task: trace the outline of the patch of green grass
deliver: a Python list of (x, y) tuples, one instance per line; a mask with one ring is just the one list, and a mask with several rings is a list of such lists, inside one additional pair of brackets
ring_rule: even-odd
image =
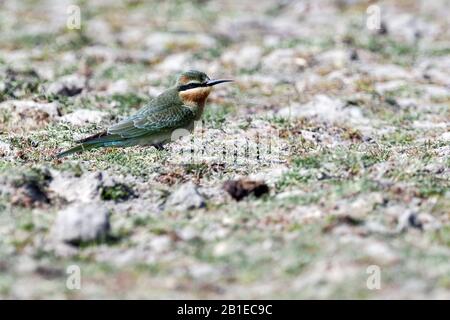
[(58, 51), (77, 51), (82, 49), (92, 44), (94, 42), (83, 32), (83, 28), (79, 29), (69, 30), (64, 34), (59, 37), (59, 41), (56, 42), (55, 49)]
[(186, 174), (193, 175), (198, 177), (202, 177), (206, 174), (207, 174), (209, 170), (209, 166), (208, 163), (201, 162), (199, 163), (190, 163), (185, 165), (184, 168)]
[(450, 55), (450, 47), (438, 47), (434, 48), (431, 48), (426, 50), (425, 55), (428, 56), (446, 56)]
[(15, 164), (11, 162), (0, 158), (0, 173), (8, 172), (14, 168), (15, 168)]
[(405, 132), (405, 130), (401, 130), (399, 129), (394, 132), (389, 134), (387, 134), (383, 135), (381, 139), (382, 143), (391, 146), (405, 145), (409, 145), (414, 141), (416, 137), (411, 133)]
[(294, 48), (299, 46), (312, 47), (316, 47), (323, 50), (330, 49), (335, 45), (335, 40), (331, 37), (324, 37), (302, 38), (293, 38), (291, 37), (281, 41), (281, 43), (277, 44), (277, 47), (272, 49), (289, 48)]
[(302, 157), (296, 156), (292, 161), (292, 168), (288, 172), (284, 173), (277, 183), (275, 188), (278, 190), (282, 190), (289, 186), (300, 185), (310, 182), (312, 180), (316, 179), (316, 174), (318, 173), (316, 169), (320, 169), (323, 159), (323, 155), (307, 155)]
[(335, 185), (334, 189), (332, 189), (332, 193), (334, 197), (338, 198), (342, 198), (354, 196), (360, 194), (372, 192), (381, 190), (379, 184), (375, 181), (369, 178), (363, 177), (350, 180), (331, 180), (331, 183)]
[(444, 225), (443, 227), (435, 231), (431, 234), (431, 238), (432, 240), (445, 246), (450, 248), (450, 225)]
[(364, 165), (361, 158), (362, 154), (359, 152), (355, 152), (351, 150), (337, 149), (334, 153), (330, 153), (329, 157), (329, 161), (334, 163), (344, 172), (346, 172), (353, 176), (353, 175), (357, 175), (363, 171)]
[(373, 35), (364, 39), (360, 39), (356, 41), (356, 45), (372, 52), (380, 54), (382, 56), (386, 59), (398, 64), (403, 65), (409, 65), (414, 62), (418, 53), (418, 49), (417, 45), (405, 43), (400, 41), (389, 38), (388, 36)]
[[(69, 63), (65, 64), (62, 64), (55, 67), (55, 78), (63, 77), (63, 76), (75, 74), (78, 72), (79, 68), (79, 63)], [(61, 95), (57, 95), (63, 97), (68, 98), (68, 97)]]
[(378, 147), (374, 147), (376, 148), (371, 148), (363, 153), (361, 156), (361, 160), (363, 164), (364, 167), (367, 168), (377, 163), (383, 162), (388, 160), (391, 153), (389, 149), (388, 148)]
[(420, 113), (416, 112), (404, 112), (406, 113), (402, 113), (397, 116), (398, 117), (394, 116), (391, 119), (392, 124), (402, 126), (400, 125), (410, 124), (414, 121), (420, 120), (422, 115)]
[(86, 127), (81, 127), (73, 128), (69, 125), (62, 123), (53, 123), (46, 126), (45, 130), (33, 131), (25, 135), (17, 135), (10, 138), (9, 141), (14, 147), (24, 152), (21, 158), (16, 160), (22, 160), (25, 162), (34, 163), (39, 161), (50, 162), (52, 161), (56, 151), (56, 149), (63, 149), (68, 148), (74, 145), (74, 137), (83, 133), (91, 133), (98, 130), (96, 125), (86, 125)]
[(32, 220), (33, 219), (30, 219), (26, 221), (22, 221), (22, 222), (19, 226), (20, 229), (28, 232), (32, 232), (34, 230), (35, 226)]
[(43, 93), (42, 95), (41, 95), (37, 97), (47, 100), (49, 103), (57, 101), (61, 107), (61, 111), (67, 112), (69, 110), (71, 103), (72, 105), (74, 99), (64, 95)]
[(9, 45), (18, 48), (32, 49), (41, 46), (48, 46), (54, 43), (56, 38), (56, 34), (52, 33), (41, 33), (37, 34), (22, 34), (11, 39)]
[(37, 34), (33, 33), (28, 34), (19, 33), (19, 35), (9, 39), (5, 46), (15, 48), (32, 49), (40, 47), (44, 50), (41, 54), (45, 55), (39, 59), (41, 59), (46, 57), (55, 52), (68, 51), (77, 51), (93, 43), (92, 40), (83, 32), (83, 28), (73, 30), (63, 29), (57, 33), (42, 32)]
[(146, 69), (146, 65), (142, 63), (117, 63), (102, 70), (98, 77), (101, 79), (105, 79), (113, 81), (122, 79), (133, 80), (144, 73)]
[[(298, 195), (294, 195), (285, 197), (281, 202), (277, 201), (274, 202), (275, 205), (272, 208), (272, 210), (276, 210), (278, 206), (279, 207), (281, 206), (304, 205), (308, 205), (312, 204), (317, 203), (325, 196), (326, 196), (326, 192), (323, 190), (312, 190), (309, 192), (305, 192), (304, 194)], [(308, 189), (307, 185), (304, 189)]]
[(143, 106), (145, 102), (149, 101), (149, 99), (145, 98), (140, 95), (133, 93), (128, 93), (124, 94), (115, 94), (111, 97), (111, 101), (115, 103), (115, 107), (114, 111), (118, 114), (126, 114), (130, 113), (133, 109), (137, 109), (142, 107)]
[(448, 179), (435, 176), (421, 175), (414, 181), (419, 190), (419, 195), (424, 198), (428, 198), (434, 196), (442, 196), (450, 190), (450, 182)]
[(67, 171), (73, 173), (74, 176), (77, 177), (81, 177), (84, 171), (82, 164), (78, 162), (75, 163), (70, 161), (65, 161), (58, 165), (58, 169), (62, 171)]
[(404, 182), (409, 184), (411, 189), (415, 192), (416, 196), (421, 197), (426, 199), (430, 197), (437, 196), (444, 196), (450, 189), (450, 181), (443, 176), (439, 174), (433, 173), (426, 171), (422, 171), (418, 170), (415, 172), (405, 172), (403, 168), (397, 168), (388, 172), (384, 177), (399, 181)]
[(383, 97), (387, 103), (391, 103), (395, 101), (395, 98), (400, 98), (398, 97), (407, 98), (416, 98), (420, 97), (423, 93), (423, 90), (413, 85), (409, 84), (405, 84), (405, 85), (400, 86), (394, 90), (392, 90), (385, 92), (384, 97)]
[(42, 167), (32, 167), (28, 168), (23, 168), (14, 170), (8, 174), (12, 179), (13, 184), (16, 188), (24, 185), (28, 183), (34, 183), (40, 186), (47, 184), (51, 180), (51, 176), (49, 171)]
[(231, 111), (230, 107), (228, 107), (221, 105), (212, 104), (205, 108), (205, 110), (203, 116), (203, 123), (208, 127), (210, 127), (216, 129), (222, 128)]
[(294, 168), (283, 174), (281, 178), (277, 181), (276, 185), (276, 189), (280, 191), (283, 190), (288, 187), (293, 186), (304, 184), (310, 181), (313, 177), (311, 174), (302, 174), (299, 170), (298, 168)]
[(111, 200), (116, 202), (126, 200), (134, 195), (134, 194), (131, 188), (123, 184), (117, 184), (113, 186), (104, 187), (101, 192), (101, 199), (106, 201), (110, 201)]
[(289, 186), (309, 184), (315, 181), (319, 181), (319, 176), (323, 176), (320, 171), (325, 163), (335, 163), (341, 172), (350, 173), (350, 176), (358, 175), (366, 165), (368, 166), (378, 161), (382, 161), (387, 156), (383, 153), (378, 154), (374, 152), (372, 155), (366, 155), (365, 159), (363, 153), (343, 148), (339, 148), (334, 150), (324, 150), (320, 153), (311, 154), (300, 157), (295, 157), (292, 161), (292, 168), (286, 173), (285, 173), (277, 183), (277, 189), (281, 190)]
[(316, 168), (320, 168), (321, 166), (321, 158), (316, 155), (308, 155), (310, 156), (300, 157), (295, 157), (292, 162), (295, 167), (300, 167), (306, 169)]
[[(225, 253), (219, 255), (215, 254), (216, 242), (198, 240), (187, 249), (200, 261), (219, 266), (230, 268), (233, 273), (233, 277), (244, 283), (251, 283), (260, 280), (264, 277), (287, 277), (300, 274), (304, 269), (315, 261), (319, 257), (321, 252), (320, 239), (319, 235), (321, 231), (320, 227), (314, 224), (298, 225), (289, 231), (291, 235), (296, 235), (286, 242), (281, 240), (275, 236), (263, 226), (249, 229), (244, 222), (240, 227), (235, 228), (231, 235), (225, 240), (228, 244), (229, 248)], [(265, 248), (263, 244), (270, 240), (271, 244), (271, 248)], [(269, 270), (273, 270), (276, 265), (276, 270), (269, 272)], [(282, 264), (278, 263), (283, 260)]]
[(164, 162), (165, 155), (165, 151), (158, 151), (150, 147), (132, 147), (127, 149), (113, 148), (91, 150), (83, 153), (76, 157), (89, 161), (89, 170), (104, 170), (111, 169), (119, 173), (128, 174), (139, 177), (145, 177), (159, 168), (154, 164)]
[(194, 52), (192, 56), (193, 60), (207, 60), (212, 61), (220, 58), (223, 52), (231, 43), (231, 42), (228, 38), (224, 37), (217, 36), (216, 41), (217, 39), (217, 45), (213, 47), (211, 47), (201, 50)]
[(30, 69), (20, 70), (7, 69), (3, 80), (4, 84), (4, 88), (0, 92), (0, 102), (11, 99), (21, 98), (33, 95), (39, 93), (41, 88), (41, 83), (42, 81), (34, 70)]
[[(0, 133), (3, 132), (3, 128), (7, 129), (5, 128), (9, 125), (8, 124), (12, 119), (12, 115), (9, 109), (0, 109), (0, 124), (2, 124), (2, 128), (0, 132)], [(0, 103), (4, 97), (1, 94), (0, 92)], [(6, 97), (5, 100), (7, 99)]]

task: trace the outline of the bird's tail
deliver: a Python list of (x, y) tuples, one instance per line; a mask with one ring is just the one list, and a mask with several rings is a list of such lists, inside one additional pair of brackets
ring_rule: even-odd
[(78, 141), (80, 144), (72, 148), (67, 150), (60, 153), (56, 156), (58, 159), (74, 153), (81, 152), (83, 151), (101, 147), (113, 147), (124, 146), (127, 140), (120, 136), (107, 134), (106, 132), (102, 132), (89, 137)]
[(80, 152), (94, 148), (99, 147), (100, 147), (104, 144), (103, 143), (91, 144), (85, 144), (83, 143), (72, 148), (64, 151), (60, 153), (56, 156), (58, 159), (69, 155), (75, 153)]

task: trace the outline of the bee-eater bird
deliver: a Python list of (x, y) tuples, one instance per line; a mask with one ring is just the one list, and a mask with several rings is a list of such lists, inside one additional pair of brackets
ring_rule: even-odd
[(183, 72), (178, 78), (175, 85), (162, 93), (152, 100), (145, 106), (136, 113), (103, 131), (76, 142), (80, 144), (57, 155), (58, 159), (73, 153), (100, 147), (126, 147), (138, 145), (148, 145), (159, 147), (171, 141), (174, 130), (181, 129), (185, 129), (192, 133), (194, 126), (194, 122), (200, 119), (204, 109), (206, 100), (211, 91), (213, 86), (221, 83), (233, 81), (224, 79), (212, 80), (203, 72), (191, 70), (192, 71)]

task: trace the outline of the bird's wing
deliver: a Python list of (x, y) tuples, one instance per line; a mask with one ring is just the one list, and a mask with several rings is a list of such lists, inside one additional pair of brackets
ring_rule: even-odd
[(147, 106), (128, 118), (107, 129), (108, 134), (115, 134), (125, 138), (133, 138), (153, 133), (157, 133), (163, 131), (169, 131), (188, 125), (190, 121), (194, 118), (193, 112), (180, 101), (174, 101), (163, 94), (152, 101)]

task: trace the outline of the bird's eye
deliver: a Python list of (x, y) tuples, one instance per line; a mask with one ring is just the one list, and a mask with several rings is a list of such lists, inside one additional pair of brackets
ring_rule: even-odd
[(179, 87), (179, 91), (183, 91), (200, 87), (204, 86), (203, 84), (196, 80), (192, 81), (190, 81), (187, 83)]

